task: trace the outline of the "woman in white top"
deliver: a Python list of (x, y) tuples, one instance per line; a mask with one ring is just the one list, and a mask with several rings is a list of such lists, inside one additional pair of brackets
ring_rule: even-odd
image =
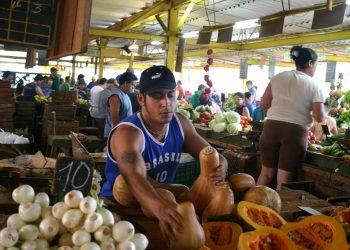
[(276, 183), (275, 179), (277, 175), (277, 187), (279, 189), (282, 183), (293, 181), (302, 163), (307, 144), (308, 130), (311, 126), (313, 117), (318, 122), (322, 122), (325, 118), (324, 103), (324, 98), (321, 90), (317, 82), (312, 78), (316, 70), (318, 62), (316, 53), (312, 49), (295, 46), (290, 51), (291, 57), (295, 62), (296, 70), (286, 71), (274, 76), (266, 89), (261, 101), (261, 106), (267, 113), (267, 120), (264, 125), (264, 129), (260, 138), (260, 144), (262, 168), (257, 183), (260, 185), (269, 185)]

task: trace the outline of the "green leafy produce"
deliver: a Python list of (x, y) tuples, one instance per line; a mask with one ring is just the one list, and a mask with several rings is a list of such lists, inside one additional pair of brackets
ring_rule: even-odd
[(242, 125), (238, 123), (231, 123), (227, 125), (227, 132), (231, 134), (235, 134), (242, 130)]
[(338, 117), (337, 122), (338, 125), (345, 123), (345, 124), (349, 124), (350, 122), (350, 111), (346, 111), (344, 112)]
[(227, 125), (225, 122), (221, 122), (219, 123), (215, 123), (217, 124), (213, 125), (213, 131), (216, 132), (221, 133), (226, 131)]
[(226, 122), (226, 113), (216, 113), (214, 116), (214, 121), (215, 119), (217, 123)]
[(196, 121), (200, 116), (199, 112), (195, 111), (197, 110), (194, 110), (190, 111), (191, 115), (190, 113), (190, 118), (194, 121)]
[(26, 129), (16, 129), (14, 133), (19, 136), (23, 136), (24, 137), (29, 138), (30, 134), (28, 130), (28, 128), (24, 128)]
[(345, 92), (344, 95), (344, 102), (346, 103), (350, 103), (350, 90), (349, 90)]
[(240, 115), (236, 112), (232, 111), (228, 111), (230, 112), (227, 112), (226, 117), (226, 119), (228, 123), (240, 123)]
[(179, 109), (178, 112), (182, 114), (189, 119), (191, 118), (190, 112), (187, 110), (183, 109)]

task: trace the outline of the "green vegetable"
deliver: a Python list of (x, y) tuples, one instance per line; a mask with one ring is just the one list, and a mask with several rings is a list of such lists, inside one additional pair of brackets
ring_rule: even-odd
[(190, 116), (191, 120), (196, 121), (200, 116), (199, 112), (195, 111), (197, 110), (193, 110), (190, 112)]
[(226, 113), (226, 119), (228, 123), (240, 123), (240, 116), (237, 112), (231, 111), (230, 111)]
[(217, 123), (223, 123), (221, 122), (225, 123), (226, 121), (226, 113), (216, 113), (214, 116), (214, 121), (215, 119)]
[(227, 125), (227, 132), (231, 134), (235, 134), (242, 130), (242, 128), (241, 124), (237, 123), (231, 123)]
[(216, 123), (213, 127), (213, 131), (215, 132), (219, 132), (219, 133), (227, 131), (226, 130), (227, 126), (225, 122), (219, 122), (221, 123)]
[(15, 134), (19, 136), (22, 136), (28, 138), (30, 137), (30, 132), (29, 134), (28, 128), (24, 128), (26, 129), (16, 129), (14, 133)]
[(189, 111), (184, 109), (179, 109), (178, 112), (180, 113), (189, 119), (190, 119), (191, 116)]

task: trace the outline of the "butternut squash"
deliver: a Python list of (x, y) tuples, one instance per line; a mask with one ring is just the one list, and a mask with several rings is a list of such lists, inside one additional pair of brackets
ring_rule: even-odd
[(282, 226), (281, 229), (297, 246), (301, 250), (311, 249), (338, 250), (349, 250), (349, 244), (347, 243), (346, 236), (345, 232), (340, 223), (331, 217), (323, 215), (314, 215), (305, 218), (301, 221), (294, 223), (288, 223)]
[(189, 193), (189, 198), (193, 203), (195, 207), (197, 214), (201, 216), (204, 210), (208, 205), (213, 198), (216, 191), (218, 187), (214, 183), (210, 181), (210, 175), (220, 163), (219, 159), (219, 155), (217, 151), (213, 147), (209, 146), (204, 148), (200, 152), (199, 158), (200, 164), (200, 174), (191, 187)]
[(170, 241), (170, 250), (197, 250), (203, 246), (205, 242), (205, 236), (204, 231), (197, 219), (194, 207), (191, 202), (183, 202), (178, 205), (176, 209), (178, 213), (182, 215), (184, 222), (184, 232), (180, 233), (176, 231), (175, 232), (176, 241)]
[(255, 180), (251, 175), (243, 173), (235, 173), (237, 174), (232, 174), (229, 179), (230, 186), (234, 193), (235, 203), (237, 203), (242, 200), (243, 197), (246, 191), (247, 191), (251, 188), (256, 186), (256, 184)]
[(115, 180), (113, 187), (113, 196), (117, 202), (124, 206), (129, 207), (138, 207), (139, 205), (138, 201), (136, 199), (129, 190), (127, 185), (122, 175), (120, 174)]
[[(158, 194), (162, 200), (164, 200), (165, 203), (174, 208), (176, 208), (178, 204), (176, 201), (175, 197), (172, 192), (171, 192), (168, 190), (160, 188), (157, 188), (155, 189)], [(149, 218), (155, 218), (150, 212), (143, 207), (141, 207), (142, 212)]]
[(259, 249), (280, 250), (298, 250), (297, 246), (281, 231), (277, 229), (270, 227), (264, 227), (254, 231), (241, 234), (239, 238), (238, 245), (238, 250), (255, 250)]
[(265, 206), (274, 209), (278, 214), (281, 210), (281, 200), (279, 195), (275, 190), (265, 186), (261, 185), (258, 186), (254, 187), (253, 187), (248, 190), (245, 194), (243, 200), (246, 201), (252, 202), (256, 204)]
[(214, 194), (214, 198), (213, 198), (205, 209), (202, 216), (202, 225), (204, 225), (208, 220), (208, 218), (214, 217), (231, 214), (234, 206), (234, 196), (232, 190), (226, 185), (227, 186), (220, 187), (216, 190)]
[(204, 230), (206, 239), (204, 244), (210, 248), (210, 249), (215, 250), (234, 250), (236, 249), (239, 237), (242, 233), (242, 228), (238, 224), (231, 222), (209, 222), (204, 225)]

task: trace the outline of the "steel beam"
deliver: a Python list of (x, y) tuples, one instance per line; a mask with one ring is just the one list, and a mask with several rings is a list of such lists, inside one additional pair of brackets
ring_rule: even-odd
[(195, 3), (194, 2), (190, 2), (187, 7), (185, 11), (179, 20), (176, 28), (176, 32), (174, 33), (177, 33), (182, 27), (188, 16), (192, 10), (195, 5)]
[(168, 41), (166, 36), (147, 34), (143, 33), (129, 32), (115, 31), (104, 29), (100, 29), (90, 28), (89, 30), (89, 34), (93, 36), (97, 36), (113, 38), (121, 38), (137, 40), (154, 41), (159, 41), (164, 42)]
[(176, 36), (176, 32), (178, 13), (178, 9), (171, 8), (168, 12), (168, 45), (166, 61), (166, 65), (171, 71), (175, 71), (176, 45), (178, 41), (178, 37)]

